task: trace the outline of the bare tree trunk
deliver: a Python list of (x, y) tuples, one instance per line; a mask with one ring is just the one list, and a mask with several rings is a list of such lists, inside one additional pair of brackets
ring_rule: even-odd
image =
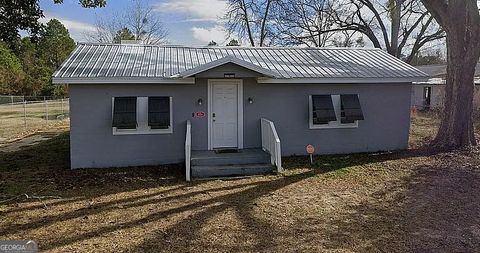
[(264, 44), (264, 40), (266, 36), (266, 33), (265, 28), (269, 12), (270, 6), (272, 0), (267, 0), (267, 5), (265, 9), (264, 15), (262, 21), (261, 29), (260, 34), (260, 41), (259, 45), (261, 48)]
[(476, 145), (476, 140), (474, 134), (474, 128), (472, 116), (473, 110), (474, 73), (480, 54), (480, 17), (477, 5), (476, 0), (450, 0), (446, 2), (439, 3), (435, 0), (422, 0), (425, 5), (446, 31), (447, 37), (447, 68), (446, 91), (444, 113), (439, 130), (433, 144), (438, 147), (447, 148), (455, 148)]
[(391, 16), (391, 44), (387, 46), (388, 52), (392, 55), (396, 57), (399, 57), (398, 49), (399, 35), (401, 19), (401, 11), (403, 0), (391, 0), (392, 2), (392, 9), (390, 14)]
[(251, 46), (254, 47), (255, 45), (255, 44), (252, 32), (250, 27), (250, 23), (249, 16), (246, 4), (245, 4), (244, 0), (241, 0), (241, 8), (243, 12), (245, 21), (244, 21), (246, 26), (247, 32)]
[[(463, 36), (466, 34), (460, 33), (453, 35), (447, 36), (447, 59), (448, 61), (445, 97), (445, 105), (443, 117), (438, 133), (434, 141), (434, 145), (447, 148), (476, 145), (476, 141), (474, 135), (474, 128), (472, 116), (473, 110), (474, 75), (479, 53), (480, 46), (473, 48), (465, 47), (463, 38), (457, 36)], [(478, 35), (475, 35), (475, 40), (478, 40)]]

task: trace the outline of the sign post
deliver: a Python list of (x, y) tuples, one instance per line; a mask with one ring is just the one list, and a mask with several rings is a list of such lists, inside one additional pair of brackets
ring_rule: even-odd
[(315, 150), (314, 146), (310, 144), (306, 146), (306, 150), (310, 157), (310, 164), (313, 164), (313, 154)]

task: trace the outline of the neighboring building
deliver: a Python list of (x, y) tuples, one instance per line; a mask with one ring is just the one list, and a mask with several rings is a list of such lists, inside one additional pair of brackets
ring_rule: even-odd
[[(430, 78), (424, 82), (414, 82), (413, 84), (411, 100), (412, 107), (422, 110), (435, 109), (439, 109), (443, 108), (445, 96), (445, 82), (447, 65), (424, 65), (422, 66), (415, 66), (420, 70), (429, 75)], [(477, 64), (476, 68), (475, 77), (474, 104), (474, 108), (480, 108), (480, 64)]]
[(245, 174), (271, 170), (273, 164), (281, 171), (281, 156), (305, 155), (307, 144), (313, 145), (317, 154), (330, 154), (407, 149), (409, 136), (411, 83), (428, 80), (424, 73), (379, 49), (277, 48), (206, 47), (201, 48), (146, 45), (79, 44), (72, 54), (53, 75), (53, 82), (59, 84), (69, 83), (71, 128), (71, 168), (140, 166), (185, 162), (187, 179), (194, 176)]

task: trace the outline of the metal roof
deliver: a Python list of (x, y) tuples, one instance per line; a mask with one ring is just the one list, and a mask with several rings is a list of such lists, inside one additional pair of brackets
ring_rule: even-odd
[(208, 70), (228, 63), (232, 63), (245, 68), (255, 71), (268, 77), (280, 78), (281, 76), (275, 72), (269, 70), (239, 59), (235, 57), (229, 55), (224, 57), (193, 68), (182, 72), (171, 77), (182, 77), (182, 78), (195, 76), (197, 74)]
[(289, 80), (305, 79), (313, 82), (335, 80), (340, 81), (357, 80), (373, 80), (377, 79), (386, 80), (420, 81), (426, 79), (426, 74), (379, 49), (367, 48), (278, 48), (264, 47), (260, 48), (232, 47), (192, 47), (125, 44), (82, 44), (78, 45), (69, 57), (53, 75), (53, 83), (98, 82), (105, 80), (112, 82), (128, 82), (128, 80), (142, 80), (146, 82), (158, 82), (162, 80), (181, 82), (185, 79), (190, 78), (198, 73), (230, 62), (255, 71), (264, 75), (266, 79)]
[[(429, 79), (425, 81), (415, 82), (412, 84), (423, 85), (446, 85), (447, 65), (445, 64), (433, 64), (431, 65), (420, 65), (415, 67), (419, 69), (419, 70), (425, 73), (430, 77)], [(474, 79), (474, 84), (476, 85), (480, 85), (480, 63), (477, 63), (475, 70)]]
[[(447, 65), (445, 64), (435, 64), (431, 65), (422, 65), (416, 66), (416, 68), (422, 71), (431, 77), (445, 78), (447, 73)], [(479, 62), (476, 66), (475, 71), (475, 77), (480, 77), (480, 64)]]

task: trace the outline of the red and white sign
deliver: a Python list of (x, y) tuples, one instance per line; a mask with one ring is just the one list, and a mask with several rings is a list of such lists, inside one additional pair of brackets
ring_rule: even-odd
[(306, 150), (308, 154), (313, 154), (315, 151), (315, 149), (313, 145), (310, 144), (306, 146)]
[(201, 111), (197, 111), (199, 112), (195, 112), (195, 117), (197, 118), (201, 118), (205, 117), (206, 113), (205, 115), (205, 112)]

